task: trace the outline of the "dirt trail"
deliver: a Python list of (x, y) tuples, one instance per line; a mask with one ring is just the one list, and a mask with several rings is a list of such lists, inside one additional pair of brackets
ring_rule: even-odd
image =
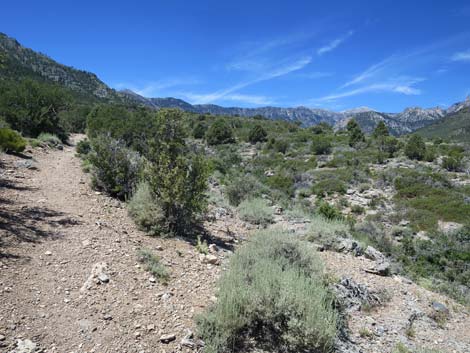
[[(184, 240), (152, 238), (137, 230), (128, 216), (123, 204), (91, 190), (88, 176), (82, 172), (79, 159), (75, 157), (74, 147), (66, 146), (63, 151), (46, 149), (33, 151), (33, 161), (2, 155), (0, 202), (0, 352), (10, 352), (16, 347), (18, 339), (29, 339), (45, 352), (169, 352), (181, 350), (180, 342), (189, 329), (194, 330), (192, 317), (210, 303), (216, 279), (222, 267), (202, 263), (193, 245)], [(171, 278), (167, 286), (154, 281), (138, 264), (136, 254), (139, 248), (147, 248), (154, 251), (171, 272)], [(99, 284), (95, 278), (89, 289), (81, 290), (96, 263), (105, 263), (109, 282)], [(174, 334), (176, 339), (168, 344), (160, 342), (161, 335)]]

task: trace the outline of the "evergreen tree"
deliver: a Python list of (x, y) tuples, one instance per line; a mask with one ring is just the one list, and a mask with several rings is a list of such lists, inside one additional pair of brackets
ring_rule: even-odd
[(248, 139), (250, 143), (255, 144), (258, 142), (263, 142), (267, 140), (267, 133), (264, 128), (261, 125), (257, 124), (250, 130), (249, 134)]
[(424, 141), (421, 136), (417, 135), (412, 135), (405, 146), (405, 154), (408, 158), (416, 160), (422, 160), (424, 157), (426, 153), (426, 146)]

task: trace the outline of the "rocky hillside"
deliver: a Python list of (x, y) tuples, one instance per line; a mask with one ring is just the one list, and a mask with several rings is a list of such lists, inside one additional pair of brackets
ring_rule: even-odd
[[(417, 131), (422, 136), (430, 138), (447, 138), (464, 142), (470, 140), (470, 107), (464, 108), (463, 107), (446, 116), (437, 122)], [(467, 98), (466, 102), (470, 102)]]
[(73, 68), (59, 63), (45, 55), (34, 51), (21, 45), (18, 41), (0, 32), (0, 79), (6, 79), (17, 80), (21, 78), (26, 78), (56, 83), (62, 85), (87, 98), (117, 101), (121, 100), (119, 94), (104, 83), (93, 73)]

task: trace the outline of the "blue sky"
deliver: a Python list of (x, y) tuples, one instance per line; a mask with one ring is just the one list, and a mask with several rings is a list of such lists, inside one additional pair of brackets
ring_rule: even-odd
[(340, 110), (366, 106), (382, 111), (395, 112), (409, 106), (447, 106), (466, 97), (470, 92), (470, 3), (466, 1), (385, 1), (295, 1), (223, 1), (118, 1), (26, 1), (19, 0), (2, 3), (0, 15), (0, 31), (18, 39), (22, 44), (44, 53), (62, 63), (96, 73), (104, 82), (117, 89), (129, 88), (147, 97), (178, 97), (193, 103), (212, 103), (227, 106), (304, 106)]

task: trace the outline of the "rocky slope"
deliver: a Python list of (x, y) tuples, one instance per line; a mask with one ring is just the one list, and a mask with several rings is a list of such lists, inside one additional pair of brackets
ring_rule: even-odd
[(27, 78), (60, 84), (85, 97), (96, 99), (104, 99), (114, 101), (120, 101), (121, 99), (118, 93), (114, 90), (110, 88), (93, 73), (73, 68), (59, 63), (45, 55), (34, 51), (21, 45), (18, 41), (0, 32), (0, 79), (8, 79), (17, 80), (21, 78)]

